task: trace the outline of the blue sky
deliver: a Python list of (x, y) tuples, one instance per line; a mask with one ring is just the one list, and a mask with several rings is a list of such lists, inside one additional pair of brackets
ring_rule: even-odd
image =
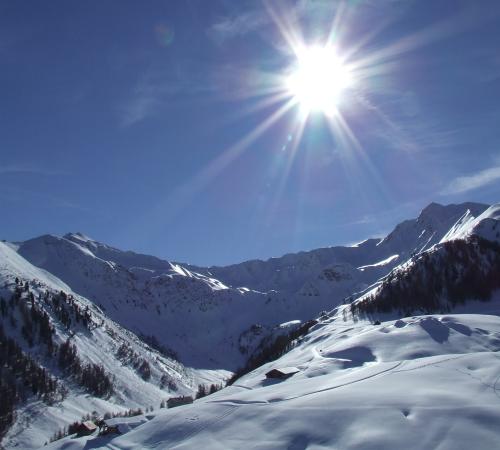
[[(446, 0), (270, 1), (181, 0), (143, 1), (0, 1), (0, 239), (22, 240), (45, 233), (60, 234), (78, 230), (108, 244), (195, 264), (224, 264), (337, 244), (347, 244), (384, 233), (400, 220), (414, 216), (429, 202), (451, 203), (471, 200), (489, 203), (500, 202), (500, 51), (500, 3), (495, 0)], [(338, 108), (354, 139), (332, 132), (327, 118), (318, 113), (309, 116), (299, 140), (300, 109), (294, 106), (281, 114), (286, 98), (274, 101), (271, 92), (294, 63), (294, 54), (276, 23), (284, 23), (308, 44), (324, 43), (328, 36), (347, 61), (362, 68), (355, 87), (348, 92)]]

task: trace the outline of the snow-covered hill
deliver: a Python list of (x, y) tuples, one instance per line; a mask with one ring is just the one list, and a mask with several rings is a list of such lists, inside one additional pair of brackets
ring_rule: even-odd
[[(17, 252), (33, 264), (43, 268), (64, 281), (76, 292), (90, 299), (102, 308), (110, 318), (139, 335), (153, 336), (164, 345), (174, 350), (185, 364), (196, 367), (235, 369), (243, 364), (248, 353), (260, 341), (263, 332), (291, 320), (307, 320), (322, 310), (329, 310), (354, 293), (365, 289), (411, 255), (440, 241), (457, 221), (466, 214), (474, 218), (487, 209), (486, 205), (466, 203), (459, 205), (442, 206), (434, 203), (425, 208), (417, 219), (406, 221), (399, 225), (384, 239), (369, 239), (355, 246), (327, 248), (287, 255), (265, 261), (251, 261), (227, 267), (200, 268), (164, 261), (154, 257), (118, 250), (97, 242), (79, 233), (58, 237), (47, 235), (21, 243)], [(263, 327), (253, 339), (248, 339), (256, 325)], [(245, 346), (240, 344), (244, 336)]]
[(370, 316), (376, 313), (388, 313), (394, 311), (406, 315), (418, 313), (446, 312), (471, 299), (484, 301), (488, 301), (500, 285), (500, 205), (493, 205), (476, 218), (472, 217), (468, 210), (442, 239), (428, 250), (414, 255), (409, 260), (393, 269), (376, 283), (363, 295), (352, 302), (350, 309), (353, 314)]
[[(151, 420), (121, 436), (67, 439), (48, 447), (54, 449), (111, 448), (144, 449), (162, 448), (177, 449), (304, 449), (308, 448), (371, 449), (491, 449), (497, 447), (499, 438), (500, 402), (499, 368), (500, 364), (500, 318), (496, 316), (468, 314), (419, 316), (387, 321), (378, 326), (365, 322), (343, 321), (342, 307), (332, 317), (318, 324), (298, 346), (278, 360), (263, 366), (237, 381), (234, 385), (190, 405), (160, 412)], [(267, 380), (265, 374), (272, 368), (294, 366), (300, 371), (286, 380)]]
[[(69, 286), (48, 272), (32, 265), (18, 254), (12, 246), (0, 242), (0, 297), (2, 298), (1, 325), (7, 337), (13, 338), (26, 354), (30, 356), (53, 377), (57, 380), (60, 387), (53, 400), (48, 402), (35, 395), (19, 400), (15, 423), (1, 443), (8, 448), (36, 448), (45, 442), (59, 429), (93, 411), (115, 413), (125, 411), (131, 408), (158, 408), (160, 400), (174, 395), (192, 393), (203, 379), (203, 374), (198, 374), (172, 359), (151, 348), (135, 335), (111, 320), (89, 300), (73, 292)], [(99, 396), (78, 383), (76, 374), (66, 372), (58, 363), (59, 348), (67, 342), (75, 346), (81, 365), (94, 364), (101, 366), (113, 384), (113, 394)], [(31, 310), (45, 314), (52, 330), (51, 344), (49, 348), (38, 336), (36, 316), (23, 314)], [(19, 295), (18, 300), (14, 300), (16, 291)], [(85, 326), (82, 319), (85, 315)]]
[[(240, 337), (245, 333), (247, 345), (251, 345), (249, 333), (253, 325), (257, 324), (270, 328), (278, 324), (281, 319), (285, 321), (296, 318), (297, 309), (282, 296), (275, 292), (263, 293), (243, 288), (229, 288), (216, 279), (190, 271), (177, 264), (164, 262), (142, 255), (127, 253), (124, 257), (119, 250), (112, 249), (82, 236), (77, 234), (63, 237), (44, 236), (22, 243), (18, 250), (20, 255), (62, 279), (76, 292), (90, 299), (112, 319), (141, 336), (153, 337), (164, 346), (174, 350), (187, 365), (198, 368), (218, 369), (222, 368), (235, 369), (245, 362), (245, 353), (240, 351)], [(122, 265), (117, 261), (126, 262), (127, 266)], [(99, 255), (114, 259), (102, 259)]]
[(500, 205), (496, 204), (491, 206), (480, 214), (475, 215), (469, 210), (464, 214), (446, 234), (440, 242), (450, 241), (456, 239), (465, 239), (471, 235), (475, 235), (487, 240), (500, 242)]
[[(399, 316), (406, 302), (405, 296), (394, 296), (397, 305), (381, 312), (373, 311), (369, 316), (353, 313), (353, 305), (340, 305), (328, 314), (323, 314), (305, 337), (299, 339), (289, 352), (241, 377), (231, 386), (179, 409), (161, 411), (122, 436), (68, 438), (49, 447), (54, 449), (111, 448), (146, 449), (150, 448), (273, 449), (339, 448), (344, 449), (429, 449), (489, 449), (498, 447), (500, 411), (500, 279), (491, 277), (491, 270), (497, 270), (500, 259), (497, 230), (500, 226), (497, 205), (470, 218), (471, 212), (464, 211), (448, 229), (431, 239), (433, 246), (390, 271), (382, 282), (352, 303), (379, 301), (384, 292), (411, 287), (405, 278), (398, 278), (397, 273), (404, 272), (410, 279), (416, 272), (434, 295), (435, 279), (430, 279), (431, 267), (435, 277), (455, 270), (456, 281), (469, 287), (484, 279), (491, 283), (488, 299), (473, 295), (455, 305), (446, 298), (454, 295), (447, 285), (437, 298), (446, 302), (434, 306), (454, 307), (450, 313)], [(266, 379), (268, 370), (293, 367), (294, 374), (284, 379)], [(478, 270), (468, 275), (468, 269), (478, 265)]]
[[(28, 400), (4, 442), (10, 448), (17, 444), (30, 448), (58, 424), (66, 424), (93, 408), (99, 411), (148, 405), (174, 393), (191, 393), (198, 383), (221, 380), (247, 361), (259, 344), (271, 345), (276, 336), (283, 337), (325, 310), (307, 336), (286, 355), (247, 374), (230, 387), (179, 410), (154, 412), (133, 420), (135, 430), (117, 438), (63, 439), (52, 448), (145, 448), (263, 448), (436, 448), (457, 448), (465, 441), (452, 435), (440, 438), (455, 408), (465, 411), (456, 419), (457, 429), (481, 422), (471, 435), (485, 448), (497, 437), (490, 424), (499, 418), (493, 410), (498, 394), (495, 372), (500, 346), (500, 320), (487, 314), (500, 314), (500, 296), (494, 274), (499, 261), (498, 252), (500, 207), (468, 203), (444, 206), (432, 203), (417, 218), (401, 223), (384, 239), (369, 239), (355, 246), (326, 248), (260, 261), (251, 261), (231, 266), (203, 268), (165, 261), (155, 257), (118, 250), (77, 233), (59, 237), (48, 235), (17, 244), (0, 244), (0, 284), (12, 292), (16, 276), (29, 282), (35, 299), (47, 289), (54, 293), (62, 290), (92, 312), (92, 331), (71, 332), (58, 324), (55, 337), (59, 345), (71, 336), (84, 360), (94, 361), (116, 376), (116, 391), (109, 399), (97, 399), (73, 384), (65, 401), (51, 406)], [(489, 303), (470, 302), (484, 294), (448, 302), (454, 277), (462, 284), (477, 272), (468, 269), (478, 266), (493, 299)], [(297, 366), (301, 371), (283, 383), (264, 379), (270, 367)], [(124, 362), (123, 343), (151, 366), (151, 379), (144, 380), (137, 365)], [(151, 349), (143, 340), (159, 344), (164, 354)], [(456, 312), (476, 314), (428, 314), (452, 308)], [(434, 303), (415, 300), (419, 293), (430, 297)], [(51, 363), (25, 345), (45, 366)], [(429, 440), (415, 440), (424, 430), (429, 432)], [(187, 368), (166, 355), (176, 353)], [(456, 382), (458, 394), (446, 379)], [(402, 311), (413, 311), (409, 317), (402, 317)], [(428, 290), (413, 289), (419, 283)], [(405, 297), (415, 302), (404, 305)], [(55, 324), (57, 317), (48, 309)], [(445, 283), (438, 290), (437, 280)]]

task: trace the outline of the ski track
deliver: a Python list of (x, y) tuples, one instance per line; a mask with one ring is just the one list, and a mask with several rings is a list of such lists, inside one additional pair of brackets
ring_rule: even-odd
[(445, 362), (462, 358), (469, 355), (465, 354), (460, 354), (462, 355), (447, 358), (432, 362), (427, 363), (414, 367), (409, 368), (407, 369), (403, 369), (395, 370), (394, 373), (403, 372), (408, 372), (412, 371), (431, 366), (436, 366), (437, 368), (439, 364)]
[(223, 412), (216, 416), (205, 421), (197, 426), (191, 427), (182, 435), (182, 432), (179, 438), (177, 438), (177, 445), (193, 437), (199, 433), (219, 422), (233, 413), (237, 409), (239, 408), (239, 405), (226, 404), (227, 408)]
[(361, 382), (392, 371), (401, 365), (403, 361), (399, 361), (393, 366), (383, 370), (374, 374), (369, 375), (365, 377), (338, 385), (325, 388), (312, 392), (303, 394), (299, 396), (287, 398), (280, 401), (288, 401), (303, 397), (320, 393), (337, 389), (342, 387), (347, 386)]
[(328, 387), (316, 391), (308, 392), (294, 397), (282, 398), (284, 399), (254, 401), (232, 400), (231, 399), (225, 400), (215, 400), (206, 403), (215, 403), (233, 405), (244, 405), (249, 404), (253, 405), (257, 404), (268, 405), (273, 403), (284, 402), (293, 400), (316, 394), (333, 390), (358, 383), (392, 371), (403, 364), (403, 361), (399, 361), (394, 365), (388, 368), (367, 376), (361, 378), (337, 385)]

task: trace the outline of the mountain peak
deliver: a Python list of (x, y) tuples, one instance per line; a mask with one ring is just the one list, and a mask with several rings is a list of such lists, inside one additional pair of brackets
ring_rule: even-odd
[(459, 204), (452, 204), (444, 205), (434, 202), (432, 202), (422, 210), (417, 220), (427, 219), (435, 220), (439, 222), (446, 221), (449, 217), (454, 217), (458, 214), (462, 214), (469, 210), (473, 216), (477, 216), (484, 212), (489, 206), (485, 204), (470, 202), (466, 202)]
[(94, 242), (96, 241), (83, 233), (79, 232), (71, 233), (71, 232), (64, 235), (63, 238), (70, 240), (76, 240), (86, 242)]
[(422, 210), (420, 214), (421, 216), (424, 215), (434, 214), (437, 212), (441, 211), (447, 207), (443, 205), (436, 202), (432, 202), (424, 208)]

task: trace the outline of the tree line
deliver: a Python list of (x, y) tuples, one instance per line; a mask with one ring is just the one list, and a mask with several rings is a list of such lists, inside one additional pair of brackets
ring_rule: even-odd
[(312, 326), (318, 323), (316, 320), (309, 320), (294, 330), (287, 334), (280, 335), (276, 337), (270, 343), (268, 340), (264, 340), (259, 346), (257, 350), (249, 359), (244, 367), (238, 369), (226, 384), (230, 385), (234, 383), (238, 378), (267, 363), (275, 360), (293, 348), (297, 339), (307, 334)]
[[(62, 291), (54, 294), (47, 291), (37, 296), (30, 289), (30, 284), (16, 277), (14, 290), (8, 300), (0, 296), (0, 437), (14, 421), (16, 405), (26, 400), (29, 396), (34, 395), (46, 402), (64, 398), (67, 389), (31, 356), (22, 349), (22, 340), (29, 349), (38, 346), (45, 347), (47, 359), (55, 360), (62, 373), (81, 386), (88, 392), (96, 396), (103, 397), (109, 396), (113, 391), (112, 378), (101, 365), (81, 362), (76, 347), (69, 339), (60, 345), (54, 342), (55, 326), (46, 310), (47, 306), (53, 314), (53, 318), (65, 328), (74, 333), (73, 328), (82, 329), (91, 329), (92, 317), (88, 307), (82, 308), (73, 298)], [(17, 341), (8, 334), (20, 336)]]
[(35, 396), (48, 403), (54, 401), (60, 391), (58, 381), (50, 375), (45, 368), (41, 367), (36, 361), (22, 351), (21, 347), (11, 338), (6, 335), (2, 324), (0, 324), (0, 438), (13, 422), (15, 417), (15, 406), (31, 395)]
[(488, 301), (495, 290), (500, 288), (500, 244), (474, 236), (466, 240), (457, 240), (445, 242), (435, 249), (418, 255), (406, 268), (393, 270), (384, 280), (376, 292), (358, 301), (351, 303), (350, 310), (353, 316), (370, 316), (376, 313), (388, 313), (396, 310), (400, 316), (408, 316), (420, 311), (427, 314), (451, 312), (452, 308), (463, 304), (468, 300)]

